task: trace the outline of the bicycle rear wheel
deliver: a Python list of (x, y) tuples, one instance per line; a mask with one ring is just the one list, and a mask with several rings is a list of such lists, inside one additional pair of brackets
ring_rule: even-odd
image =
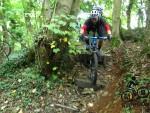
[(149, 89), (147, 87), (141, 86), (143, 87), (138, 88), (137, 92), (139, 97), (144, 98), (148, 97), (149, 93)]

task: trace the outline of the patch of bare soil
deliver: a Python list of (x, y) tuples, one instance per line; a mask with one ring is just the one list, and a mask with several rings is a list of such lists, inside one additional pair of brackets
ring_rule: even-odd
[(110, 71), (106, 71), (105, 75), (110, 75), (112, 80), (109, 82), (107, 86), (104, 90), (99, 96), (99, 97), (92, 107), (89, 107), (87, 111), (85, 112), (90, 113), (121, 113), (123, 108), (122, 107), (122, 103), (120, 99), (120, 96), (117, 95), (117, 92), (120, 88), (122, 84), (121, 85), (123, 74), (123, 70), (119, 67), (119, 63), (122, 59), (122, 55), (123, 55), (121, 51), (117, 51), (119, 52), (115, 53), (113, 57), (115, 57), (117, 59), (113, 64)]

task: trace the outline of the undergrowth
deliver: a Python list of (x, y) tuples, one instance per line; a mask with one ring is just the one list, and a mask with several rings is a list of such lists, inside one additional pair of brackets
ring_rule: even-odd
[(5, 61), (4, 63), (0, 65), (0, 108), (0, 112), (4, 113), (8, 112), (12, 112), (13, 107), (15, 107), (15, 109), (24, 108), (28, 109), (28, 108), (32, 106), (37, 108), (41, 106), (41, 103), (40, 98), (42, 98), (50, 92), (57, 84), (61, 84), (63, 82), (56, 77), (55, 76), (50, 78), (49, 80), (45, 81), (45, 79), (39, 72), (34, 63), (29, 65), (25, 64), (27, 65), (21, 64), (26, 62), (24, 60), (23, 54), (16, 54), (13, 56), (11, 56), (9, 61)]

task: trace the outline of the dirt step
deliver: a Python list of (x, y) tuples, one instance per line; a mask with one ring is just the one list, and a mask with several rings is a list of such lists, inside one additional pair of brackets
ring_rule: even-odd
[(98, 82), (96, 85), (92, 85), (91, 81), (87, 78), (81, 78), (83, 79), (79, 78), (81, 79), (77, 79), (76, 78), (75, 83), (79, 88), (93, 88), (95, 90), (99, 90), (104, 89), (105, 83), (100, 82), (102, 83)]

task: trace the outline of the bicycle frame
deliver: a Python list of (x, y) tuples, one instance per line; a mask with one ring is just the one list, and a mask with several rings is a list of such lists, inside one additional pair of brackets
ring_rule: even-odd
[(95, 52), (98, 47), (98, 43), (97, 39), (98, 41), (97, 37), (92, 37), (89, 39), (89, 43), (90, 49), (91, 51)]
[(108, 38), (106, 37), (90, 37), (89, 40), (89, 49), (91, 53), (90, 66), (91, 67), (90, 70), (91, 70), (90, 75), (90, 79), (92, 80), (92, 84), (95, 85), (96, 85), (97, 78), (97, 74), (98, 60), (98, 50), (99, 52), (98, 47), (99, 40), (103, 40)]
[(96, 52), (98, 49), (98, 42), (104, 40), (108, 39), (106, 38), (108, 37), (90, 37), (89, 40), (89, 48), (91, 52)]

